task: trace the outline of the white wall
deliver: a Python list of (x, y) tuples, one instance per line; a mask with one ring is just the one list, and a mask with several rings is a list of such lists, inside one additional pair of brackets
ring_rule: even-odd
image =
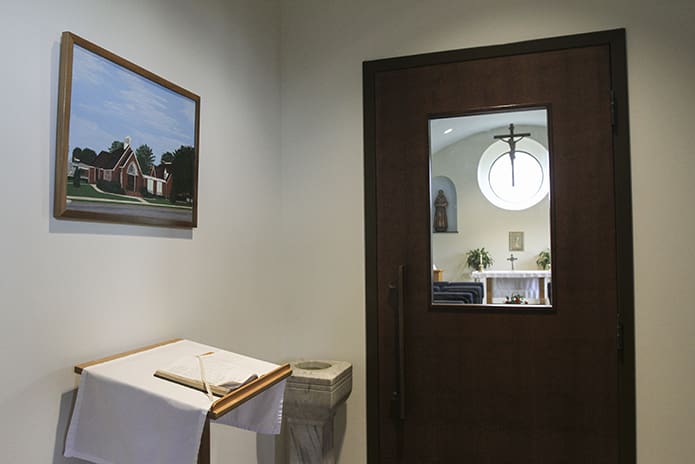
[(363, 60), (524, 40), (621, 27), (627, 27), (632, 158), (637, 337), (637, 405), (639, 463), (686, 463), (695, 455), (693, 386), (695, 382), (693, 334), (695, 330), (691, 271), (695, 256), (695, 215), (693, 211), (695, 159), (689, 139), (695, 95), (692, 86), (695, 58), (690, 49), (695, 41), (695, 5), (689, 0), (656, 3), (641, 0), (589, 1), (557, 0), (516, 1), (440, 0), (355, 0), (349, 1), (295, 0), (282, 3), (282, 167), (283, 229), (288, 296), (286, 310), (299, 328), (312, 322), (318, 340), (293, 340), (296, 351), (332, 355), (355, 362), (355, 390), (348, 402), (347, 427), (341, 463), (364, 463), (365, 448), (364, 395), (364, 297), (362, 84), (361, 65)]
[[(283, 357), (285, 315), (276, 310), (282, 299), (265, 284), (277, 277), (280, 179), (279, 4), (275, 1), (240, 0), (170, 1), (0, 1), (0, 55), (3, 59), (0, 86), (4, 91), (0, 123), (2, 150), (0, 269), (0, 351), (3, 361), (0, 393), (0, 461), (33, 464), (60, 463), (65, 429), (77, 378), (71, 370), (75, 363), (172, 337), (184, 337), (277, 361)], [(67, 29), (201, 95), (199, 228), (188, 231), (53, 220), (52, 209), (60, 33)], [(256, 462), (256, 441), (253, 435), (214, 430), (214, 456), (234, 455), (241, 462)]]
[[(284, 2), (251, 0), (114, 2), (35, 0), (31, 2), (0, 0), (3, 110), (0, 114), (2, 157), (0, 267), (0, 349), (5, 364), (0, 391), (0, 445), (3, 461), (33, 464), (65, 462), (59, 457), (75, 381), (72, 364), (172, 336), (181, 336), (278, 361), (302, 356), (342, 359), (354, 362), (354, 391), (339, 419), (341, 463), (361, 464), (366, 453), (361, 64), (363, 60), (621, 27), (627, 27), (632, 141), (637, 336), (638, 450), (640, 463), (686, 463), (695, 453), (692, 389), (695, 379), (690, 272), (695, 255), (692, 174), (695, 164), (689, 140), (695, 58), (689, 49), (695, 38), (693, 4), (688, 0), (658, 4), (641, 0), (596, 1), (358, 0), (295, 0)], [(199, 228), (192, 232), (59, 221), (51, 219), (59, 36), (64, 29), (73, 31), (202, 96)], [(256, 462), (253, 435), (213, 429), (214, 462)], [(161, 277), (140, 270), (139, 265), (157, 260), (172, 271)], [(131, 301), (126, 305), (110, 296), (112, 287), (128, 288)], [(76, 248), (91, 259), (73, 265)], [(278, 284), (268, 291), (268, 280)]]

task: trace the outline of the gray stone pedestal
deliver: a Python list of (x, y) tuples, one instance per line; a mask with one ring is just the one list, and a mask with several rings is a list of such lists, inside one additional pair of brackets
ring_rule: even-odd
[(289, 463), (294, 464), (335, 464), (333, 440), (333, 423), (336, 410), (348, 397), (352, 388), (352, 367), (350, 363), (342, 361), (296, 361), (291, 363), (293, 374), (287, 381), (283, 409), (289, 431)]

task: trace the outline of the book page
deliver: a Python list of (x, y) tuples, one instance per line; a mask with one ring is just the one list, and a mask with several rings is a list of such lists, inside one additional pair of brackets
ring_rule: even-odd
[[(227, 352), (214, 352), (210, 354), (201, 356), (204, 368), (206, 382), (212, 385), (233, 389), (257, 378), (259, 374), (265, 373), (267, 363)], [(200, 364), (197, 356), (192, 355), (180, 359), (171, 365), (159, 370), (160, 373), (168, 373), (200, 382), (201, 376)]]

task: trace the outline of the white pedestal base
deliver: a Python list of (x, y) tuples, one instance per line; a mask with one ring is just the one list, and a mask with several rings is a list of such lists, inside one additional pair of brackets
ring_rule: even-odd
[(315, 423), (311, 423), (299, 420), (288, 420), (289, 438), (289, 464), (335, 464), (335, 457), (333, 443), (333, 417), (330, 417), (327, 421), (319, 424)]
[(352, 384), (352, 367), (350, 363), (339, 361), (298, 361), (291, 363), (293, 374), (288, 378), (284, 398), (284, 415), (286, 419), (288, 442), (288, 460), (290, 464), (334, 464), (336, 460), (334, 445), (334, 419), (337, 408), (345, 401), (351, 392)]

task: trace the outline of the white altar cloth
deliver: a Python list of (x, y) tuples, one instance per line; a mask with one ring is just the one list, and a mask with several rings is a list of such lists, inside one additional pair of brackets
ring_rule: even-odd
[[(196, 464), (201, 437), (211, 402), (205, 393), (153, 376), (156, 370), (186, 356), (200, 354), (216, 350), (216, 348), (186, 340), (176, 342), (86, 368), (82, 372), (77, 398), (66, 441), (64, 456), (79, 458), (98, 464)], [(285, 381), (283, 380), (214, 422), (235, 426), (265, 434), (276, 434), (280, 432)], [(267, 372), (279, 366), (254, 359), (258, 364), (260, 373)]]
[(482, 277), (501, 278), (550, 278), (551, 274), (551, 270), (485, 270), (483, 271), (473, 271), (471, 275), (478, 278)]
[[(514, 294), (519, 294), (526, 298), (532, 303), (536, 303), (545, 304), (545, 296), (541, 297), (545, 292), (545, 287), (550, 280), (551, 276), (551, 271), (547, 270), (487, 270), (483, 271), (475, 271), (470, 274), (474, 278), (483, 281), (487, 300), (489, 302), (504, 302), (506, 297), (510, 297)], [(494, 283), (491, 294), (489, 295), (491, 283), (490, 281), (494, 281)]]

